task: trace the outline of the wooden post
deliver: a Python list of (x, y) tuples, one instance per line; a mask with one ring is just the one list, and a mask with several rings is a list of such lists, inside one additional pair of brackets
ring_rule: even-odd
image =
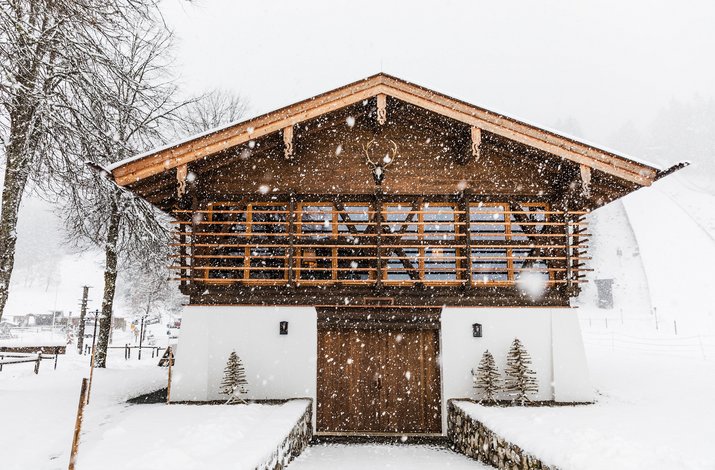
[(88, 292), (91, 286), (83, 286), (83, 292), (82, 299), (81, 303), (80, 316), (78, 324), (78, 332), (77, 345), (78, 353), (82, 355), (83, 350), (85, 329), (87, 308), (88, 300)]
[(198, 212), (199, 206), (198, 198), (196, 192), (196, 183), (192, 181), (189, 185), (188, 192), (191, 202), (191, 234), (189, 266), (189, 286), (192, 293), (195, 288), (195, 284), (194, 279), (195, 275), (194, 264), (196, 253), (196, 234), (198, 229), (197, 218), (199, 214)]
[(168, 345), (168, 372), (167, 395), (167, 404), (170, 404), (171, 392), (172, 367), (173, 359), (173, 350), (170, 345), (169, 347)]
[(91, 358), (91, 364), (89, 382), (86, 395), (86, 403), (89, 404), (92, 383), (93, 377), (93, 372), (95, 364), (95, 360), (96, 346), (94, 343), (92, 347)]
[(466, 288), (471, 287), (473, 275), (472, 257), (471, 248), (471, 218), (469, 202), (469, 190), (465, 189), (461, 194), (459, 208), (463, 213), (461, 219), (463, 223), (462, 228), (463, 226), (462, 232), (465, 238), (464, 242), (465, 258), (463, 262), (467, 263), (463, 272), (467, 280), (462, 286)]
[(57, 366), (59, 351), (59, 347), (55, 347), (54, 367), (54, 370), (56, 370)]
[(289, 242), (288, 261), (288, 286), (293, 287), (295, 284), (295, 244), (296, 220), (295, 214), (296, 202), (295, 193), (291, 191), (289, 198), (288, 229)]
[(570, 294), (572, 285), (572, 279), (573, 275), (572, 270), (572, 248), (573, 244), (572, 233), (572, 228), (569, 217), (568, 210), (566, 210), (563, 215), (564, 219), (565, 244), (566, 246), (566, 288), (568, 293)]
[(87, 378), (83, 378), (81, 388), (75, 426), (68, 470), (74, 470), (78, 449), (81, 428), (83, 417), (83, 411), (85, 404), (85, 398), (88, 398), (88, 380)]
[(38, 352), (37, 358), (35, 362), (35, 364), (34, 373), (37, 374), (39, 373), (40, 363), (42, 359), (42, 353), (40, 352)]
[(142, 315), (139, 339), (138, 360), (141, 360), (142, 350), (144, 332), (144, 328), (146, 313), (143, 317)]
[(383, 225), (382, 227), (382, 192), (381, 188), (377, 188), (375, 192), (375, 204), (376, 250), (376, 287), (379, 292), (382, 288), (382, 278), (383, 274), (382, 261), (382, 250), (381, 246)]

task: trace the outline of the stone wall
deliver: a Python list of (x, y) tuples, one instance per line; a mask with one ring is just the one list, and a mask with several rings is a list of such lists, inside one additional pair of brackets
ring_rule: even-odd
[(312, 438), (312, 402), (309, 402), (305, 411), (298, 420), (290, 432), (272, 454), (268, 457), (264, 463), (258, 465), (255, 470), (283, 470), (296, 457), (302, 453), (304, 449), (308, 446)]
[(455, 450), (479, 461), (501, 470), (557, 470), (556, 467), (546, 465), (537, 458), (529, 454), (516, 445), (507, 441), (489, 429), (480, 422), (471, 417), (451, 400), (448, 404), (448, 437), (453, 444)]

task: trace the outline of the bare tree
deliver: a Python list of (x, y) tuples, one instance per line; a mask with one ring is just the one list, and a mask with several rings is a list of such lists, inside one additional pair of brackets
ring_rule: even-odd
[(67, 104), (79, 93), (93, 90), (113, 64), (105, 60), (103, 52), (107, 44), (114, 43), (129, 20), (147, 16), (152, 6), (152, 0), (0, 0), (0, 129), (5, 168), (0, 215), (0, 320), (9, 294), (9, 287), (15, 259), (16, 231), (19, 207), (29, 183), (43, 184), (57, 168), (66, 166), (65, 155), (56, 144), (63, 141), (74, 130), (67, 125)]
[(79, 248), (101, 247), (105, 255), (104, 288), (96, 360), (97, 367), (106, 367), (106, 354), (110, 335), (119, 263), (140, 259), (148, 269), (163, 270), (167, 263), (165, 248), (169, 245), (168, 217), (146, 202), (114, 184), (104, 166), (127, 158), (162, 141), (169, 122), (181, 106), (173, 101), (176, 89), (167, 75), (170, 40), (169, 33), (149, 18), (128, 26), (127, 38), (105, 50), (117, 73), (106, 73), (94, 94), (75, 96), (67, 110), (73, 127), (78, 130), (65, 148), (65, 153), (73, 156), (67, 167), (55, 173), (52, 187), (61, 200), (68, 238)]
[(179, 314), (184, 298), (174, 284), (166, 281), (170, 274), (165, 266), (156, 266), (148, 265), (138, 260), (133, 260), (124, 265), (119, 277), (119, 282), (122, 287), (122, 293), (125, 303), (136, 316), (146, 316), (157, 313)]
[(224, 126), (237, 121), (244, 117), (248, 109), (248, 104), (246, 99), (239, 95), (229, 91), (219, 89), (202, 95), (180, 110), (178, 117), (175, 121), (175, 133), (178, 138), (184, 138)]

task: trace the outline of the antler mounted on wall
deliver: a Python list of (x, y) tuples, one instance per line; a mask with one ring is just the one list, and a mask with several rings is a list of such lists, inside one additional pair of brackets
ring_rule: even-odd
[(366, 157), (366, 161), (372, 170), (374, 179), (376, 184), (380, 185), (384, 178), (386, 168), (391, 164), (392, 164), (397, 156), (397, 143), (390, 139), (386, 140), (391, 144), (392, 149), (381, 158), (374, 161), (371, 157), (371, 147), (377, 144), (376, 139), (373, 139), (365, 145), (362, 146)]

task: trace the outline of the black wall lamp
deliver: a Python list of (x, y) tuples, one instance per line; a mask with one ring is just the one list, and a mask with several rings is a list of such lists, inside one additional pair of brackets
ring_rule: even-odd
[(473, 337), (482, 337), (482, 325), (478, 323), (474, 323), (473, 325), (472, 323), (472, 329)]
[(279, 324), (279, 334), (282, 335), (288, 335), (288, 321), (281, 321)]

